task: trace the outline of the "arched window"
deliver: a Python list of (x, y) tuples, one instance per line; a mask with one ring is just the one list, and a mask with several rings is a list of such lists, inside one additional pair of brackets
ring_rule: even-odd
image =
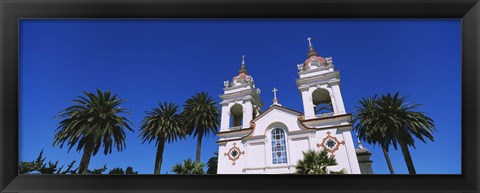
[(333, 108), (329, 92), (327, 90), (323, 89), (316, 89), (312, 94), (312, 101), (314, 105), (314, 111), (316, 115), (327, 113), (330, 113), (334, 111)]
[(237, 104), (236, 104), (232, 106), (230, 110), (231, 115), (230, 118), (231, 118), (230, 123), (230, 127), (235, 127), (242, 126), (243, 118), (243, 109), (241, 105)]
[(273, 164), (287, 163), (287, 153), (286, 149), (285, 132), (281, 129), (277, 128), (273, 130), (272, 130), (271, 134), (272, 148), (272, 156)]

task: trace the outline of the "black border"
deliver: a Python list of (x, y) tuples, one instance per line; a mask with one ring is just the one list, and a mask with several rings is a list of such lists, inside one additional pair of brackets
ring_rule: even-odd
[[(50, 0), (31, 1), (27, 0), (0, 0), (1, 41), (0, 90), (0, 191), (5, 192), (220, 192), (403, 192), (409, 191), (422, 192), (478, 192), (479, 158), (479, 94), (480, 12), (480, 3), (476, 0), (304, 0), (297, 1), (263, 0), (170, 0), (113, 1), (71, 0), (66, 1)], [(173, 18), (318, 18), (325, 17), (350, 18), (462, 18), (462, 175), (381, 175), (361, 176), (357, 175), (339, 176), (302, 176), (280, 175), (273, 176), (257, 175), (242, 176), (238, 175), (167, 176), (139, 175), (112, 176), (108, 175), (92, 175), (88, 176), (76, 175), (59, 176), (55, 175), (17, 175), (18, 148), (18, 22), (20, 18)]]

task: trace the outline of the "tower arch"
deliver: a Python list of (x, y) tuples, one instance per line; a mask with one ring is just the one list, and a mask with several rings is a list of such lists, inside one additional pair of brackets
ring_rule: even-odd
[(238, 104), (234, 104), (230, 109), (230, 124), (229, 122), (230, 127), (235, 127), (242, 126), (243, 120), (243, 109), (242, 105)]
[(330, 93), (328, 90), (321, 88), (316, 88), (312, 93), (312, 101), (315, 115), (323, 114), (328, 113), (332, 113), (335, 111), (334, 110)]

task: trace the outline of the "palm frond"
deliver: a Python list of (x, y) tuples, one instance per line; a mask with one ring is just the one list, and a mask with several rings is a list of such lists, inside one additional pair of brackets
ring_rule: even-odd
[(146, 116), (142, 121), (142, 125), (140, 129), (140, 136), (143, 141), (143, 143), (147, 142), (149, 143), (156, 139), (156, 146), (162, 139), (170, 143), (171, 143), (179, 139), (184, 138), (187, 132), (186, 127), (184, 123), (185, 120), (183, 115), (178, 113), (178, 106), (171, 102), (170, 103), (164, 102), (159, 104), (159, 106), (157, 107), (145, 112)]
[(325, 150), (320, 151), (322, 152), (318, 152), (311, 150), (310, 150), (306, 152), (303, 152), (303, 159), (302, 159), (297, 162), (296, 169), (296, 173), (299, 174), (342, 174), (345, 172), (342, 170), (337, 172), (328, 170), (328, 167), (337, 165), (337, 163), (334, 155), (329, 156), (327, 151)]
[(76, 150), (81, 151), (88, 144), (94, 144), (94, 149), (93, 156), (97, 153), (99, 149), (103, 147), (105, 155), (112, 152), (112, 144), (118, 151), (122, 151), (125, 147), (125, 130), (134, 132), (130, 126), (131, 122), (125, 117), (120, 114), (129, 113), (128, 110), (120, 107), (125, 100), (117, 98), (115, 94), (112, 98), (110, 91), (103, 92), (98, 88), (96, 94), (84, 92), (84, 96), (79, 96), (71, 102), (75, 104), (68, 107), (54, 117), (61, 120), (57, 126), (53, 146), (59, 145), (61, 149), (65, 144), (69, 151), (77, 144)]

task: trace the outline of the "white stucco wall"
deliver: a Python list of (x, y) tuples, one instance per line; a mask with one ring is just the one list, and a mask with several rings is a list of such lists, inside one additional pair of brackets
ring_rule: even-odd
[[(220, 145), (219, 152), (219, 159), (218, 172), (222, 174), (270, 174), (291, 173), (295, 173), (295, 167), (299, 159), (303, 159), (303, 151), (312, 150), (319, 151), (323, 148), (316, 145), (322, 142), (327, 135), (327, 131), (332, 134), (329, 134), (345, 144), (340, 144), (338, 150), (334, 152), (338, 165), (330, 168), (331, 170), (336, 171), (343, 169), (347, 173), (360, 173), (358, 162), (354, 153), (352, 157), (349, 150), (354, 148), (347, 138), (352, 136), (344, 135), (350, 131), (341, 131), (337, 128), (322, 129), (320, 130), (302, 128), (298, 121), (298, 113), (288, 112), (279, 108), (275, 108), (268, 112), (255, 122), (255, 128), (248, 136), (241, 139), (227, 142), (225, 146)], [(272, 157), (271, 130), (276, 128), (279, 128), (285, 131), (287, 151), (287, 163), (273, 164)], [(232, 165), (233, 161), (223, 154), (233, 147), (233, 143), (246, 153), (239, 156), (239, 159), (235, 161), (235, 165)]]
[[(218, 164), (217, 173), (220, 174), (239, 174), (244, 172), (242, 171), (245, 166), (245, 157), (244, 155), (248, 152), (245, 152), (245, 147), (243, 143), (239, 140), (233, 140), (235, 141), (230, 141), (223, 145), (219, 145), (219, 150)], [(243, 154), (240, 153), (239, 157), (237, 160), (233, 161), (229, 159), (228, 155), (224, 154), (229, 152), (227, 151), (233, 147), (234, 147), (234, 143), (236, 147), (237, 147), (242, 151), (245, 153)]]

